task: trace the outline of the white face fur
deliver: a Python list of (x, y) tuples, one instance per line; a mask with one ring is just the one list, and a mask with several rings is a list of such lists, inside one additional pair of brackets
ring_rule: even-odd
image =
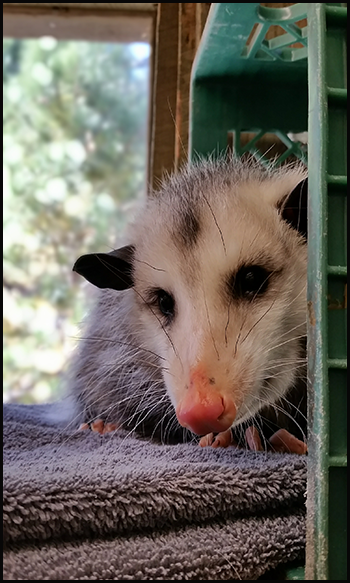
[(133, 297), (144, 344), (164, 359), (164, 379), (169, 396), (177, 412), (188, 397), (189, 388), (200, 379), (200, 398), (204, 399), (211, 394), (219, 395), (223, 403), (233, 404), (226, 424), (234, 426), (254, 415), (260, 408), (284, 395), (294, 380), (300, 357), (300, 338), (306, 334), (306, 274), (307, 252), (305, 241), (280, 215), (285, 197), (306, 177), (302, 167), (268, 172), (241, 164), (233, 171), (229, 163), (219, 167), (208, 162), (207, 167), (191, 170), (165, 184), (159, 195), (152, 197), (130, 230), (129, 236), (135, 248), (133, 267), (134, 292)]

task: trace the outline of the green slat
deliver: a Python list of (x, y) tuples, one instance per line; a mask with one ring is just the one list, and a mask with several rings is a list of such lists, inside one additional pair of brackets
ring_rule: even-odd
[[(346, 263), (346, 234), (345, 230), (346, 196), (346, 98), (344, 57), (346, 44), (346, 7), (317, 3), (308, 3), (308, 16), (309, 51), (308, 56), (309, 78), (309, 245), (309, 266), (308, 299), (309, 304), (308, 341), (310, 392), (308, 418), (309, 422), (307, 522), (306, 580), (346, 580), (346, 496), (346, 427), (347, 359), (342, 357), (345, 349), (346, 312), (344, 297), (344, 289), (347, 267), (337, 263)], [(327, 311), (327, 299), (330, 305)]]
[(327, 23), (327, 25), (346, 27), (347, 23), (347, 7), (327, 4), (325, 7), (325, 11)]
[(335, 359), (327, 359), (327, 364), (328, 368), (341, 369), (347, 369), (347, 359), (343, 359), (339, 358), (337, 359), (333, 358)]
[(340, 455), (338, 456), (330, 456), (329, 459), (329, 466), (338, 467), (346, 467), (347, 465), (347, 456), (344, 456)]
[(346, 107), (347, 103), (347, 89), (328, 87), (327, 90), (328, 97), (329, 103), (332, 106), (339, 106)]
[(347, 176), (333, 175), (328, 174), (327, 177), (327, 181), (330, 185), (334, 186), (338, 186), (342, 188), (346, 188), (347, 186)]
[(329, 275), (333, 275), (337, 276), (346, 277), (347, 275), (347, 267), (343, 266), (336, 266), (330, 265), (327, 267), (327, 271)]

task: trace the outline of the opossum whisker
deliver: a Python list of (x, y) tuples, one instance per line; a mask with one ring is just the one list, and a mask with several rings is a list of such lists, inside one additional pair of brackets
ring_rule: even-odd
[(301, 327), (305, 326), (306, 322), (306, 320), (304, 320), (304, 321), (293, 327), (288, 329), (286, 332), (279, 334), (279, 339), (280, 339)]
[[(135, 355), (135, 362), (137, 362), (137, 364), (143, 364), (150, 368), (152, 368), (162, 372), (166, 372), (171, 376), (173, 376), (168, 367), (146, 360), (138, 358), (137, 359), (137, 355)], [(104, 366), (105, 368), (109, 369), (115, 364), (112, 360), (112, 362), (105, 361)], [(123, 366), (123, 361), (119, 361), (118, 364), (118, 369), (120, 370)]]
[[(307, 363), (303, 362), (299, 364), (296, 364), (292, 363), (288, 365), (288, 363), (282, 363), (279, 368), (283, 368), (284, 369), (276, 372), (274, 372), (270, 373), (271, 368), (269, 365), (269, 379), (273, 379), (278, 378), (284, 374), (286, 369), (288, 369), (288, 371), (292, 371), (291, 370), (295, 371), (299, 369), (303, 369)], [(274, 365), (276, 366), (272, 367), (273, 369), (277, 368), (278, 365)]]
[(231, 299), (228, 305), (227, 316), (227, 321), (226, 323), (224, 332), (225, 344), (226, 348), (228, 345), (228, 336), (227, 334), (230, 321), (230, 309), (232, 301)]
[[(182, 431), (182, 440), (183, 442), (192, 443), (198, 443), (198, 439), (197, 437), (193, 432), (186, 428), (180, 426)], [(171, 432), (179, 429), (179, 423), (177, 419), (175, 411), (174, 410), (171, 416), (171, 425), (169, 425), (169, 433), (171, 436)]]
[(287, 357), (282, 356), (271, 360), (270, 359), (267, 365), (269, 369), (271, 368), (275, 368), (279, 366), (287, 365), (300, 364), (304, 364), (304, 366), (307, 362), (307, 361), (306, 357), (301, 356), (291, 357)]
[(275, 345), (266, 350), (266, 352), (269, 352), (287, 344), (294, 341), (303, 339), (305, 338), (305, 334), (304, 334), (297, 336), (293, 336), (293, 337), (286, 340), (281, 343)]
[[(287, 406), (295, 409), (296, 413), (306, 422), (307, 422), (307, 416), (300, 411), (299, 407), (295, 405), (287, 399), (285, 400), (286, 406)], [(294, 421), (295, 424), (303, 435), (303, 438), (306, 442), (306, 436), (300, 425), (299, 425), (291, 414), (290, 415), (290, 419)], [(286, 410), (281, 407), (280, 411), (287, 415)], [(300, 407), (301, 402), (300, 400), (299, 405)]]
[(279, 357), (279, 358), (269, 361), (269, 366), (272, 365), (276, 364), (277, 365), (281, 363), (283, 364), (298, 363), (305, 363), (305, 365), (307, 361), (306, 357), (295, 357), (297, 358), (289, 357), (291, 358), (283, 357)]
[[(142, 423), (144, 423), (145, 419), (150, 415), (151, 415), (153, 411), (157, 409), (159, 405), (162, 401), (162, 398), (160, 401), (156, 401), (152, 407), (147, 408), (146, 413), (142, 418), (138, 420), (131, 430), (127, 433), (126, 437), (127, 437), (133, 434)], [(135, 414), (127, 421), (128, 422), (133, 419)], [(144, 412), (139, 412), (140, 414)]]
[(237, 578), (237, 580), (242, 580), (242, 576), (241, 578), (238, 570), (228, 559), (224, 554), (225, 553), (221, 552), (218, 548), (216, 548), (216, 552), (224, 559), (234, 572)]
[(246, 409), (250, 415), (251, 419), (246, 420), (242, 425), (242, 434), (244, 442), (245, 442), (245, 433), (247, 429), (253, 425), (253, 426), (257, 426), (259, 433), (261, 439), (263, 443), (264, 450), (267, 451), (268, 447), (268, 443), (264, 435), (263, 430), (262, 421), (259, 414), (255, 415), (250, 411), (250, 408), (247, 404)]
[[(302, 287), (300, 291), (292, 300), (289, 304), (289, 306), (293, 304), (293, 303), (299, 299), (300, 295), (304, 294), (307, 288), (307, 283), (305, 283)], [(300, 278), (299, 279), (300, 281)]]
[(245, 336), (241, 341), (241, 344), (243, 344), (254, 328), (259, 324), (272, 308), (274, 305), (276, 301), (275, 298), (270, 305), (262, 315), (258, 319), (253, 325)]
[(75, 424), (81, 416), (80, 412), (75, 417), (70, 419), (68, 423), (61, 429), (57, 429), (55, 435), (51, 441), (49, 445), (53, 445), (57, 443), (64, 433), (72, 428), (73, 432), (68, 435), (65, 440), (64, 439), (57, 449), (56, 453), (59, 453), (62, 447), (72, 439), (73, 439), (74, 435), (78, 434), (80, 430)]
[(163, 272), (166, 273), (166, 270), (153, 266), (149, 263), (148, 262), (133, 258), (135, 259), (132, 260), (138, 263), (146, 265), (154, 270), (159, 272)]
[[(122, 391), (129, 389), (133, 389), (133, 393), (125, 396), (117, 400), (114, 398), (115, 394), (115, 389), (113, 388), (96, 398), (90, 403), (89, 407), (93, 408), (101, 402), (109, 398), (113, 399), (114, 402), (96, 416), (89, 420), (89, 422), (104, 416), (106, 412), (113, 413), (114, 410), (118, 412), (118, 407), (129, 402), (133, 403), (137, 400), (138, 407), (144, 398), (149, 395), (154, 396), (155, 403), (158, 395), (163, 397), (164, 393), (163, 387), (160, 385), (160, 390), (158, 390), (154, 383), (145, 390), (145, 387), (140, 387), (137, 393), (133, 384), (134, 383), (130, 382), (127, 384), (122, 384), (117, 387)], [(86, 391), (86, 395), (95, 393), (96, 387), (91, 387), (90, 391)], [(121, 419), (115, 419), (116, 423)]]
[(233, 356), (235, 358), (237, 354), (238, 344), (240, 340), (242, 331), (246, 318), (243, 319), (245, 320), (243, 320), (238, 334), (236, 339)]
[(219, 232), (221, 240), (225, 255), (227, 255), (227, 252), (225, 243), (222, 231), (218, 223), (217, 219), (213, 210), (207, 198), (203, 192), (202, 191), (202, 195), (210, 211), (215, 224)]
[[(305, 433), (300, 425), (294, 417), (285, 409), (281, 406), (279, 406), (276, 402), (272, 403), (267, 400), (262, 399), (259, 395), (259, 397), (252, 394), (252, 397), (258, 400), (258, 402), (269, 407), (273, 407), (276, 412), (276, 418), (278, 414), (279, 411), (281, 413), (290, 419), (294, 425), (298, 428), (305, 441), (306, 441), (306, 437)], [(299, 410), (298, 412), (301, 416), (305, 417)], [(266, 419), (261, 415), (263, 414), (259, 413), (262, 419)], [(287, 404), (292, 405), (292, 402)]]
[(202, 287), (204, 300), (206, 312), (207, 320), (210, 332), (211, 338), (217, 357), (218, 361), (220, 360), (220, 356), (219, 353), (215, 340), (211, 323), (209, 313), (204, 287)]
[[(65, 426), (62, 430), (58, 430), (56, 436), (51, 442), (51, 444), (55, 444), (64, 433), (64, 432), (69, 430), (70, 427), (75, 425), (75, 424), (81, 417), (80, 411), (78, 414), (71, 418), (69, 422)], [(80, 427), (76, 427), (72, 434), (69, 434), (65, 440), (63, 440), (56, 451), (57, 455), (65, 445), (76, 435), (80, 433)], [(100, 412), (85, 422), (90, 423), (90, 424), (99, 419), (102, 418), (106, 411), (112, 408), (112, 406), (108, 406), (105, 411)]]
[[(248, 248), (251, 249), (254, 245), (259, 236), (260, 235), (262, 230), (261, 227), (259, 227), (256, 232), (255, 236), (249, 242)], [(242, 257), (243, 244), (247, 241), (242, 241), (241, 249), (240, 253), (240, 257)]]
[[(273, 306), (275, 302), (275, 299), (270, 306), (266, 311), (255, 323), (250, 329), (246, 335), (241, 341), (241, 345), (245, 341), (251, 332), (255, 327), (267, 314)], [(247, 313), (244, 318), (239, 332), (239, 333), (237, 337), (235, 347), (234, 356), (236, 356), (238, 345), (239, 340), (241, 336), (241, 333), (247, 317)], [(252, 303), (257, 296), (260, 290), (266, 281), (271, 277), (274, 272), (271, 272), (265, 279), (259, 287), (252, 299)]]
[(150, 397), (145, 392), (137, 402), (136, 406), (133, 411), (131, 415), (125, 419), (127, 424), (131, 422), (134, 418), (138, 416), (138, 417), (146, 411), (148, 410), (149, 405), (154, 403), (154, 404), (158, 403), (160, 404), (165, 400), (165, 396), (163, 394), (160, 399), (156, 399), (152, 393), (151, 395), (151, 399), (145, 397)]
[(268, 449), (268, 441), (265, 436), (263, 430), (263, 421), (260, 415), (258, 414), (255, 419), (255, 422), (259, 431), (259, 435), (263, 445), (265, 451), (269, 450)]
[[(276, 424), (272, 421), (264, 416), (262, 413), (258, 413), (256, 417), (260, 419), (261, 427), (265, 425), (267, 427), (272, 431), (274, 432), (276, 429)], [(260, 433), (261, 436), (263, 437), (265, 449), (268, 450), (271, 445), (264, 435), (263, 433), (263, 429), (261, 428)], [(275, 403), (271, 404), (269, 404), (268, 407), (273, 410), (275, 415), (277, 421), (278, 416), (278, 412), (276, 408)], [(262, 407), (267, 406), (262, 403), (261, 402)]]
[(301, 289), (299, 293), (290, 301), (288, 305), (289, 307), (293, 305), (293, 303), (299, 299), (301, 295), (305, 294), (305, 292), (307, 287), (306, 283)]
[(233, 356), (235, 357), (237, 353), (238, 345), (239, 344), (243, 328), (245, 324), (247, 317), (248, 314), (246, 313), (243, 319), (237, 336), (235, 344), (234, 352)]
[(105, 261), (102, 257), (97, 254), (95, 254), (96, 257), (105, 268), (109, 271), (114, 274), (117, 274), (121, 281), (126, 284), (126, 287), (130, 287), (129, 286), (127, 279), (122, 277), (120, 270), (116, 270)]
[[(248, 314), (249, 313), (246, 313), (242, 321), (239, 332), (237, 336), (234, 351), (234, 357), (236, 356), (238, 347), (238, 344), (240, 340), (242, 331), (246, 321)], [(271, 273), (270, 273), (261, 285), (255, 294), (252, 300), (253, 302), (256, 297), (259, 292), (259, 291), (264, 284), (267, 279), (273, 274)], [(254, 325), (248, 332), (246, 336), (241, 342), (243, 343), (244, 341), (258, 322), (266, 315), (264, 313), (263, 316)], [(257, 238), (257, 235), (254, 237)]]
[[(128, 418), (128, 422), (132, 420), (134, 416), (144, 410), (142, 410), (141, 406), (145, 404), (144, 401), (146, 398), (146, 393), (145, 391), (142, 397), (139, 401), (135, 410), (135, 411), (132, 416)], [(167, 395), (163, 394), (160, 399), (156, 398), (156, 397), (153, 391), (150, 391), (152, 396), (154, 404), (160, 404), (165, 401), (167, 400)], [(148, 400), (147, 399), (146, 403), (147, 408), (152, 401)]]
[[(171, 339), (161, 320), (152, 307), (145, 299), (139, 291), (134, 286), (132, 291), (134, 291), (157, 320), (169, 342), (176, 356), (181, 363), (181, 358), (176, 350), (172, 340)], [(113, 273), (115, 273), (112, 267), (107, 264), (102, 258), (97, 256), (99, 260), (107, 269)], [(118, 275), (120, 277), (119, 272)]]
[[(234, 351), (234, 357), (236, 356), (239, 342), (241, 337), (242, 330), (245, 324), (248, 314), (246, 313), (242, 321), (239, 332), (237, 336)], [(262, 287), (269, 278), (277, 272), (274, 271), (268, 274), (268, 275), (259, 287), (252, 299), (253, 303)], [(263, 315), (252, 327), (248, 332), (241, 342), (243, 343), (246, 339), (252, 330), (265, 316), (268, 313), (272, 306), (263, 314)], [(296, 299), (298, 299), (301, 294), (305, 290), (306, 286), (302, 289), (297, 296), (290, 302), (290, 306)], [(251, 247), (257, 238), (259, 234), (261, 229), (256, 233), (254, 239), (250, 242)], [(240, 253), (240, 257), (242, 253), (243, 241), (242, 243)], [(284, 334), (287, 334), (291, 331), (288, 331)], [(226, 334), (226, 327), (225, 332)]]
[(167, 360), (153, 351), (131, 343), (117, 340), (114, 338), (108, 338), (100, 336), (96, 337), (92, 336), (78, 336), (80, 337), (74, 336), (70, 336), (71, 339), (78, 340), (98, 341), (105, 342), (110, 342), (121, 345), (133, 348), (147, 352), (158, 358), (162, 360)]
[[(172, 421), (171, 416), (171, 405), (170, 403), (163, 415), (155, 426), (150, 438), (154, 438), (158, 425), (160, 428), (160, 438), (163, 443), (165, 443), (167, 438), (167, 429), (169, 425)], [(167, 421), (167, 423), (165, 427), (164, 426), (164, 422)]]
[[(168, 407), (165, 411), (163, 416), (162, 417), (155, 426), (153, 431), (152, 434), (152, 439), (154, 436), (157, 428), (160, 424), (161, 429), (161, 433), (160, 434), (162, 440), (162, 436), (164, 436), (164, 440), (162, 441), (166, 442), (167, 430), (169, 426), (169, 435), (171, 435), (170, 427), (171, 427), (174, 422), (174, 421), (173, 417), (177, 418), (176, 417), (175, 413), (172, 407), (171, 402)], [(167, 420), (167, 424), (166, 425), (164, 429), (163, 424), (165, 420)]]
[(292, 401), (288, 399), (288, 396), (282, 396), (281, 398), (280, 396), (280, 401), (283, 402), (288, 406), (294, 409), (304, 420), (305, 421), (307, 421), (307, 416), (300, 410), (300, 406), (303, 400), (304, 396), (301, 397), (298, 405), (295, 405)]

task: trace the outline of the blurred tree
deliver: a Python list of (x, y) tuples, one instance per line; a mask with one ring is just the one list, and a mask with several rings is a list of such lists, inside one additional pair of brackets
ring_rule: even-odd
[(62, 371), (72, 342), (69, 338), (77, 334), (77, 325), (85, 312), (81, 282), (72, 273), (71, 268), (77, 256), (90, 251), (111, 249), (138, 201), (144, 195), (147, 153), (148, 55), (145, 45), (142, 58), (132, 45), (73, 42), (58, 42), (49, 36), (36, 40), (4, 39), (3, 46), (4, 249), (4, 398), (8, 401), (31, 402), (56, 398)]

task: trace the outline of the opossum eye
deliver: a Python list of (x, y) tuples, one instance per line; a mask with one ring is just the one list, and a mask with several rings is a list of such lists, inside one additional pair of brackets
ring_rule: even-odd
[(166, 318), (170, 320), (174, 316), (175, 300), (170, 294), (160, 288), (156, 293), (157, 297), (157, 301), (159, 309)]
[(262, 267), (257, 265), (253, 265), (249, 266), (242, 266), (239, 270), (232, 278), (230, 283), (231, 291), (235, 297), (240, 298), (252, 299), (263, 294), (266, 290), (268, 286), (270, 273), (269, 271)]

